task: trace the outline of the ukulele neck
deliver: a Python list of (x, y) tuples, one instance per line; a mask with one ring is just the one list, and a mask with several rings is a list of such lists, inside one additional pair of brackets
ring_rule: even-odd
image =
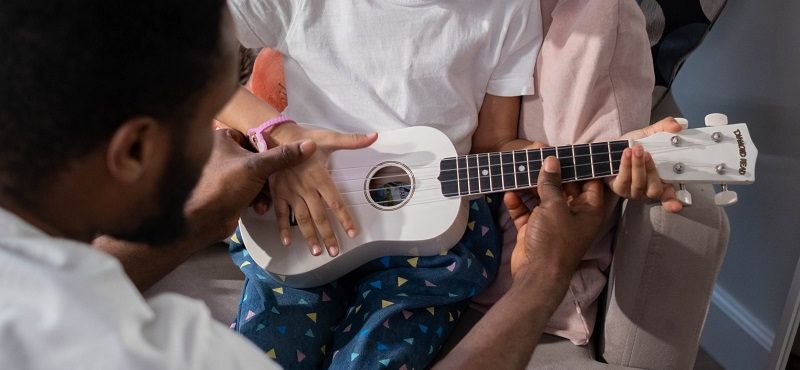
[(631, 145), (626, 139), (613, 141), (502, 152), (472, 154), (446, 158), (440, 162), (440, 179), (442, 193), (446, 197), (459, 197), (522, 189), (535, 187), (544, 158), (555, 156), (560, 160), (562, 182), (572, 182), (617, 175), (623, 150)]

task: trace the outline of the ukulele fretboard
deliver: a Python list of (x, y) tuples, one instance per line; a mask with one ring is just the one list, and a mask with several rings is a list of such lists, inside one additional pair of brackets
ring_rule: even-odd
[(442, 194), (447, 197), (455, 197), (535, 187), (543, 159), (554, 155), (560, 160), (562, 182), (577, 181), (617, 175), (623, 150), (629, 146), (628, 140), (615, 141), (503, 152), (472, 154), (442, 159), (440, 166), (440, 179)]

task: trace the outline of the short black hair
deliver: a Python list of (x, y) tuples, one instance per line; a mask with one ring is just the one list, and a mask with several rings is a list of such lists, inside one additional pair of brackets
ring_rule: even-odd
[(191, 114), (199, 94), (217, 74), (222, 59), (221, 24), (225, 7), (225, 0), (0, 0), (0, 190), (21, 198), (36, 191), (73, 160), (91, 152), (111, 136), (126, 120), (141, 116), (149, 116), (170, 124), (179, 125)]

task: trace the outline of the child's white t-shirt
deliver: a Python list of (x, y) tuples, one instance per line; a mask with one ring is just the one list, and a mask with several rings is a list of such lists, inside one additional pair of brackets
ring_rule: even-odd
[(241, 43), (248, 48), (272, 47), (283, 53), (289, 105), (284, 113), (299, 121), (342, 132), (377, 132), (418, 125), (432, 126), (442, 131), (452, 140), (460, 154), (468, 153), (485, 93), (500, 96), (534, 95), (533, 68), (543, 39), (539, 0), (360, 0), (228, 0)]

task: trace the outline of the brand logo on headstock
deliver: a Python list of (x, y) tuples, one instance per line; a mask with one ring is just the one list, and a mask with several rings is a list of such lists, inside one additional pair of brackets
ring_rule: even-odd
[(738, 129), (733, 132), (736, 138), (737, 144), (738, 144), (740, 160), (739, 165), (739, 169), (738, 171), (741, 176), (746, 174), (747, 161), (746, 157), (747, 153), (746, 154), (746, 149), (742, 133), (739, 129)]

